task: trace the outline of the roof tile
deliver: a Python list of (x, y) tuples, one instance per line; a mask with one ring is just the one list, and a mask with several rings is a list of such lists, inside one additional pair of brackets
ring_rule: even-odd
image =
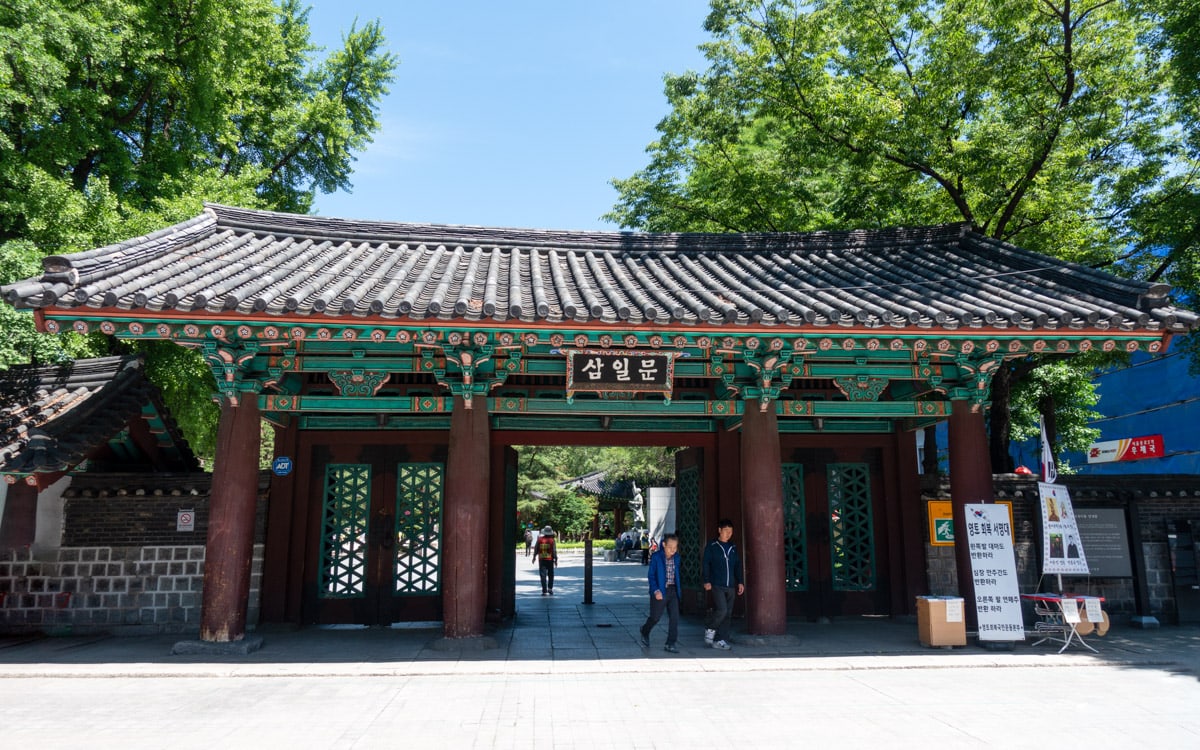
[(1014, 326), (1025, 330), (1105, 327), (1144, 331), (1186, 331), (1200, 324), (1196, 313), (1170, 306), (1166, 286), (1124, 279), (1096, 269), (1039, 255), (982, 235), (961, 224), (917, 228), (839, 232), (722, 234), (647, 234), (624, 232), (579, 232), (357, 221), (208, 205), (202, 216), (142, 237), (79, 254), (47, 257), (43, 276), (3, 287), (5, 300), (25, 308), (113, 308), (151, 313), (236, 310), (243, 315), (355, 316), (385, 320), (592, 322), (623, 326), (666, 323), (803, 327), (858, 326), (900, 329)]

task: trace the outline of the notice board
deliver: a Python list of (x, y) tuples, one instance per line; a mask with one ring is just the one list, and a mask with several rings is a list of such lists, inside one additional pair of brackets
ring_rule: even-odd
[(1078, 528), (1091, 576), (1118, 577), (1133, 577), (1132, 567), (1125, 511), (1119, 508), (1077, 508), (1075, 514)]

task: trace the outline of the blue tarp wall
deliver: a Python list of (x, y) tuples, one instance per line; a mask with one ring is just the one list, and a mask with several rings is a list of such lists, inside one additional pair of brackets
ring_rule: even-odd
[[(1157, 357), (1141, 353), (1132, 357), (1129, 365), (1098, 372), (1095, 377), (1100, 398), (1095, 410), (1104, 415), (1090, 424), (1102, 431), (1098, 442), (1158, 434), (1163, 435), (1164, 457), (1128, 461), (1088, 464), (1085, 453), (1067, 452), (1062, 456), (1079, 475), (1161, 474), (1200, 474), (1200, 377), (1188, 374), (1189, 356), (1173, 344), (1166, 354)], [(1013, 446), (1012, 454), (1016, 462), (1038, 472), (1040, 451), (1035, 440)]]
[[(1088, 464), (1084, 453), (1068, 452), (1059, 458), (1068, 462), (1074, 473), (1083, 475), (1160, 474), (1200, 474), (1200, 376), (1188, 374), (1189, 356), (1173, 344), (1166, 353), (1158, 357), (1140, 353), (1132, 357), (1129, 365), (1098, 372), (1095, 377), (1100, 397), (1096, 410), (1103, 416), (1091, 424), (1102, 431), (1098, 442), (1161, 434), (1164, 442), (1164, 457), (1129, 461)], [(1011, 453), (1016, 465), (1039, 472), (1040, 450), (1036, 439), (1012, 444)], [(947, 471), (947, 425), (943, 423), (937, 426), (940, 470)]]

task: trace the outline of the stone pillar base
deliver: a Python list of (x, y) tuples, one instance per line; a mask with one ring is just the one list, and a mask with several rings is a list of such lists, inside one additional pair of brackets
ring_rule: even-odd
[(214, 656), (245, 655), (258, 650), (262, 647), (264, 640), (262, 636), (248, 635), (239, 640), (223, 642), (196, 640), (182, 641), (175, 643), (171, 651), (171, 655), (210, 655)]
[(440, 638), (433, 641), (430, 645), (431, 649), (437, 651), (479, 651), (490, 650), (499, 648), (497, 641), (489, 636), (475, 636), (460, 638)]

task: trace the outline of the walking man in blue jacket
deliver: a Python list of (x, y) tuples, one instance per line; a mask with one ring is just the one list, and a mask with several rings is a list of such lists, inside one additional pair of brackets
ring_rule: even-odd
[(731, 541), (733, 534), (733, 522), (726, 517), (718, 521), (718, 536), (705, 547), (702, 566), (703, 589), (712, 593), (713, 607), (706, 620), (705, 639), (706, 644), (717, 649), (728, 651), (731, 647), (728, 641), (734, 597), (744, 594), (744, 585), (742, 567), (736, 546)]
[(648, 577), (650, 597), (650, 610), (648, 618), (640, 630), (642, 647), (649, 647), (649, 634), (661, 618), (665, 610), (668, 615), (668, 630), (665, 651), (678, 654), (679, 650), (676, 644), (678, 632), (679, 608), (681, 597), (681, 572), (680, 557), (677, 553), (679, 540), (675, 534), (665, 534), (659, 548), (650, 558), (648, 568)]

